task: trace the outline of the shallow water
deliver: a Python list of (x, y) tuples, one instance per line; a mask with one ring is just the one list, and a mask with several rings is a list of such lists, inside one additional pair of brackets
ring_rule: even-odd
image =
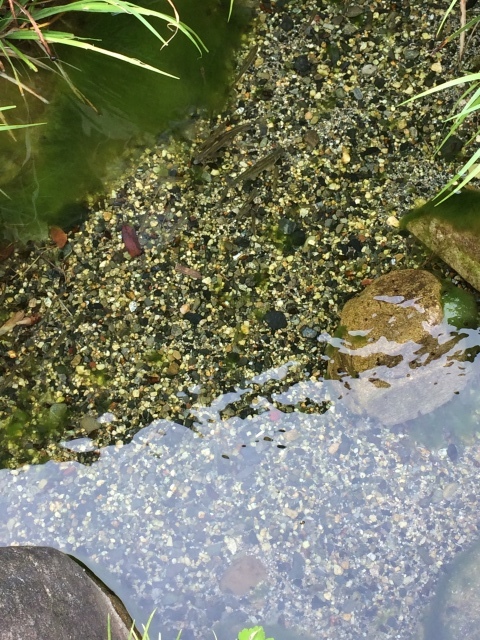
[[(10, 122), (47, 122), (47, 125), (16, 133), (17, 143), (4, 133), (0, 140), (0, 159), (3, 169), (0, 179), (0, 212), (8, 235), (30, 238), (45, 235), (48, 223), (71, 227), (85, 215), (85, 202), (88, 194), (97, 194), (106, 188), (104, 180), (119, 180), (137, 144), (144, 145), (154, 141), (157, 134), (183, 126), (197, 110), (217, 110), (225, 98), (233, 52), (246, 26), (248, 14), (238, 2), (231, 22), (227, 22), (228, 11), (215, 0), (206, 0), (199, 12), (192, 0), (182, 0), (176, 3), (182, 21), (195, 30), (210, 51), (201, 57), (191, 42), (179, 32), (166, 49), (160, 50), (160, 42), (135, 19), (123, 15), (85, 16), (69, 28), (76, 33), (101, 40), (101, 46), (135, 57), (180, 78), (176, 80), (97, 54), (59, 47), (57, 52), (75, 86), (90, 101), (91, 107), (75, 96), (67, 85), (52, 73), (40, 73), (34, 80), (34, 88), (51, 101), (45, 109), (38, 100), (24, 105), (15, 89), (7, 87), (6, 104), (17, 104), (17, 110), (6, 113)], [(167, 13), (166, 2), (156, 1), (147, 5)], [(153, 23), (166, 37), (172, 34), (157, 21)]]
[[(303, 638), (343, 638), (378, 637), (411, 640), (426, 613), (441, 567), (476, 539), (479, 503), (476, 466), (480, 460), (479, 417), (470, 401), (478, 376), (478, 362), (471, 362), (471, 382), (455, 398), (457, 412), (466, 411), (475, 419), (467, 441), (449, 430), (449, 403), (443, 404), (442, 444), (428, 449), (405, 429), (392, 429), (365, 415), (355, 415), (346, 406), (345, 388), (328, 381), (304, 381), (271, 398), (253, 396), (251, 417), (222, 419), (221, 413), (250, 389), (239, 389), (196, 411), (196, 432), (162, 419), (139, 431), (130, 444), (101, 449), (98, 461), (87, 467), (76, 462), (54, 463), (0, 473), (0, 544), (50, 545), (75, 555), (101, 577), (121, 598), (138, 623), (145, 622), (152, 610), (157, 607), (151, 638), (175, 639), (178, 629), (183, 629), (182, 639), (205, 638), (213, 628), (220, 640), (230, 640), (245, 625), (264, 624), (276, 640)], [(289, 364), (257, 377), (255, 383), (284, 378)], [(288, 412), (306, 397), (316, 404), (318, 413)], [(95, 448), (92, 441), (65, 443), (73, 449)], [(469, 331), (469, 343), (479, 343), (479, 332)], [(446, 447), (455, 442), (456, 458)]]

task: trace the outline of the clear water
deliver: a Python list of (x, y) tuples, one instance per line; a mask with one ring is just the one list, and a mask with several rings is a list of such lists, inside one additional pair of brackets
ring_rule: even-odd
[[(137, 144), (144, 144), (158, 134), (182, 126), (196, 110), (217, 110), (225, 98), (233, 54), (248, 20), (249, 13), (238, 3), (232, 20), (227, 23), (228, 7), (214, 0), (205, 0), (200, 11), (196, 2), (181, 0), (176, 3), (182, 20), (196, 31), (210, 51), (201, 57), (191, 42), (179, 33), (166, 48), (160, 51), (160, 42), (136, 20), (126, 15), (81, 16), (76, 23), (65, 26), (78, 34), (100, 39), (102, 46), (142, 60), (181, 78), (176, 80), (97, 54), (59, 46), (57, 52), (77, 89), (92, 103), (93, 109), (75, 96), (66, 84), (54, 74), (40, 73), (31, 79), (34, 88), (51, 101), (46, 108), (37, 100), (24, 104), (13, 87), (2, 88), (5, 104), (17, 104), (17, 110), (6, 113), (10, 122), (48, 122), (44, 125), (16, 133), (17, 143), (4, 133), (0, 139), (0, 189), (0, 217), (7, 235), (27, 238), (45, 236), (48, 224), (71, 226), (84, 217), (86, 196), (102, 192), (105, 188), (104, 179), (117, 179), (125, 169), (119, 159), (130, 154)], [(168, 13), (168, 3), (159, 0), (147, 1), (148, 6)], [(167, 37), (172, 34), (158, 22), (154, 25)]]
[[(172, 640), (181, 628), (183, 640), (209, 637), (213, 628), (220, 640), (231, 640), (244, 625), (263, 624), (276, 640), (359, 638), (413, 639), (427, 613), (442, 568), (476, 540), (479, 503), (477, 462), (480, 458), (477, 358), (472, 358), (457, 375), (468, 374), (468, 383), (435, 413), (437, 444), (429, 447), (414, 437), (416, 421), (388, 427), (380, 419), (354, 413), (348, 408), (350, 391), (338, 382), (306, 381), (270, 398), (252, 394), (250, 417), (222, 419), (222, 411), (251, 390), (239, 389), (196, 411), (197, 433), (163, 419), (141, 430), (129, 444), (101, 449), (98, 461), (87, 467), (75, 462), (53, 463), (14, 471), (0, 470), (0, 544), (50, 545), (77, 556), (119, 595), (139, 625), (157, 608), (151, 637)], [(454, 432), (450, 418), (453, 414), (469, 416), (470, 432)], [(272, 377), (282, 380), (289, 364), (252, 380), (259, 384)], [(290, 410), (307, 397), (317, 412), (305, 413)], [(419, 408), (418, 395), (404, 387), (403, 402)], [(478, 331), (465, 332), (465, 349), (480, 343)], [(77, 450), (95, 446), (85, 439), (65, 445)], [(456, 456), (446, 446), (456, 443)]]

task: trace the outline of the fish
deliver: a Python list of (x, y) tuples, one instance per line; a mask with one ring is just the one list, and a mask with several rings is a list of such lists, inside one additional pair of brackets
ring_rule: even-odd
[(198, 152), (193, 160), (193, 164), (198, 164), (203, 163), (214, 155), (223, 147), (227, 144), (239, 133), (253, 127), (253, 123), (243, 123), (227, 130), (225, 124), (220, 125), (207, 139), (199, 148)]
[(231, 184), (235, 184), (239, 182), (243, 182), (246, 180), (253, 180), (263, 171), (272, 167), (285, 152), (284, 148), (279, 146), (273, 151), (256, 162), (256, 163), (234, 178)]

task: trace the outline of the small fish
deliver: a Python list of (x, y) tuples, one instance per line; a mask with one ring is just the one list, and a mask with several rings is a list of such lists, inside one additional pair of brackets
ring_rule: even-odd
[(254, 125), (251, 123), (244, 123), (227, 130), (225, 124), (220, 125), (207, 139), (199, 148), (198, 152), (194, 158), (192, 163), (196, 164), (203, 163), (209, 158), (215, 155), (218, 151), (235, 137), (240, 132), (250, 129)]
[(189, 267), (186, 266), (179, 263), (178, 262), (175, 266), (175, 271), (182, 274), (192, 278), (195, 279), (202, 279), (202, 274), (198, 271)]
[(272, 152), (262, 158), (253, 165), (233, 179), (232, 185), (242, 181), (255, 179), (261, 172), (275, 165), (279, 158), (285, 153), (285, 149), (282, 147), (278, 147)]
[(250, 66), (255, 59), (257, 55), (259, 47), (258, 45), (254, 45), (247, 55), (238, 72), (236, 78), (235, 76), (234, 84), (237, 84), (238, 82)]

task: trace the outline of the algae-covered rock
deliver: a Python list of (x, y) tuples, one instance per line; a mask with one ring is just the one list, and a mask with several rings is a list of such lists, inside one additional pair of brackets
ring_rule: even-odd
[(445, 322), (443, 295), (448, 292), (449, 314), (457, 320), (464, 319), (454, 304), (456, 287), (451, 285), (447, 288), (433, 275), (425, 271), (410, 269), (387, 274), (377, 279), (361, 293), (346, 303), (341, 315), (337, 342), (329, 352), (328, 377), (333, 380), (340, 380), (343, 386), (342, 394), (350, 408), (358, 412), (366, 412), (387, 425), (402, 423), (426, 413), (445, 403), (464, 388), (473, 370), (470, 363), (472, 346), (467, 336)]
[(467, 282), (480, 291), (480, 192), (472, 189), (466, 189), (460, 193), (454, 193), (445, 202), (440, 202), (441, 198), (434, 199), (415, 209), (401, 219), (401, 227), (410, 231), (424, 244), (461, 275)]

